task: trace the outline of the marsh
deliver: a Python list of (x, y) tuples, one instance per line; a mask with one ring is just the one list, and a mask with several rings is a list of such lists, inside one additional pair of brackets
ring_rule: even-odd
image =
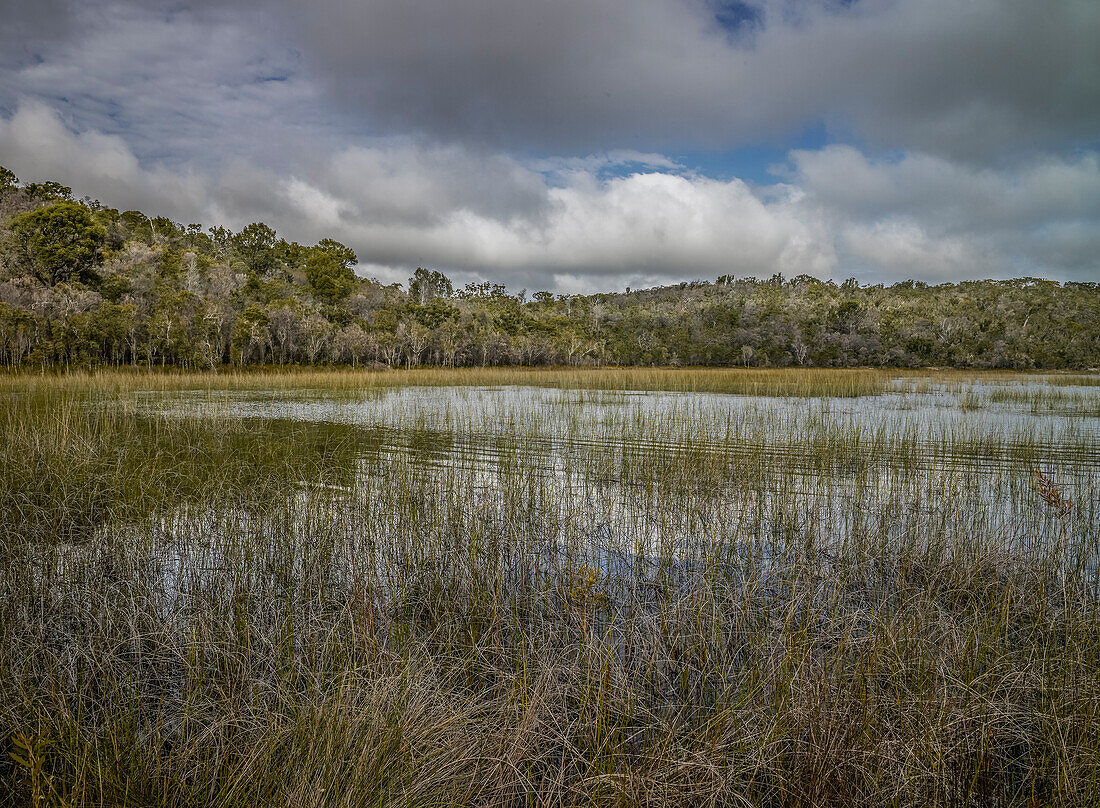
[(660, 804), (862, 805), (1079, 804), (1100, 785), (1100, 589), (1100, 380), (1095, 376), (866, 371), (655, 370), (332, 372), (201, 375), (115, 373), (4, 377), (1, 422), (0, 723), (9, 751), (0, 765), (3, 798), (10, 803), (191, 805)]

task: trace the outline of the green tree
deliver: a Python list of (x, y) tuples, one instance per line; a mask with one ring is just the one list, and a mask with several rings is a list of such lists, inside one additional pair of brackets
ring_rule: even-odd
[(344, 268), (350, 270), (353, 266), (357, 264), (357, 256), (353, 250), (345, 245), (333, 239), (325, 238), (320, 241), (313, 249), (329, 256), (336, 261)]
[(254, 304), (243, 310), (232, 327), (232, 353), (237, 362), (242, 365), (254, 359), (262, 363), (271, 340), (268, 329), (269, 318), (262, 308)]
[(315, 249), (306, 262), (305, 273), (311, 291), (315, 297), (328, 303), (333, 304), (347, 297), (354, 286), (356, 278), (352, 269), (330, 253)]
[(52, 180), (41, 183), (27, 183), (24, 187), (25, 192), (32, 198), (39, 201), (45, 202), (61, 200), (71, 200), (72, 194), (72, 189), (57, 182)]
[(422, 305), (437, 297), (450, 297), (454, 295), (453, 285), (449, 278), (442, 273), (421, 268), (417, 268), (413, 277), (409, 279), (409, 293), (411, 298)]
[(443, 323), (449, 320), (457, 320), (460, 314), (459, 309), (440, 298), (433, 298), (424, 305), (413, 303), (409, 304), (409, 309), (414, 318), (426, 328), (433, 331)]
[(97, 280), (93, 267), (106, 237), (106, 229), (96, 222), (87, 208), (75, 202), (62, 201), (17, 215), (11, 221), (9, 227), (11, 237), (34, 275), (45, 284), (52, 286), (64, 281), (77, 280), (86, 282)]
[(277, 242), (277, 235), (275, 231), (262, 222), (256, 222), (248, 225), (239, 233), (232, 237), (233, 247), (250, 271), (262, 274), (270, 271), (273, 267), (275, 259), (275, 246)]
[(19, 181), (17, 176), (10, 170), (0, 165), (0, 191), (8, 190), (17, 186)]
[(216, 253), (223, 258), (228, 256), (233, 244), (233, 234), (229, 229), (222, 226), (212, 226), (208, 228), (210, 241)]

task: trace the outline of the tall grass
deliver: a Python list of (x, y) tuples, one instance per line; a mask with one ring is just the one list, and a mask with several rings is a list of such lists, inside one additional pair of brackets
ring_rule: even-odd
[(793, 370), (740, 368), (679, 370), (664, 368), (493, 368), (450, 369), (429, 367), (406, 370), (376, 370), (289, 368), (262, 370), (238, 370), (216, 373), (167, 371), (155, 374), (140, 370), (114, 369), (38, 375), (16, 372), (0, 375), (0, 390), (36, 386), (47, 389), (98, 390), (104, 392), (193, 389), (208, 390), (261, 390), (322, 389), (330, 393), (419, 385), (436, 386), (486, 386), (519, 385), (573, 389), (612, 390), (649, 390), (749, 394), (771, 396), (853, 396), (880, 393), (896, 372), (868, 369), (803, 369)]
[[(842, 417), (831, 408), (710, 410), (683, 400), (666, 409), (603, 410), (585, 396), (555, 398), (549, 409), (524, 402), (488, 415), (442, 404), (392, 409), (366, 424), (316, 424), (265, 417), (242, 419), (216, 400), (171, 414), (140, 390), (191, 387), (188, 377), (80, 377), (6, 381), (0, 473), (0, 800), (11, 805), (665, 805), (884, 806), (1085, 805), (1100, 788), (1100, 636), (1096, 433), (1056, 428), (1031, 436), (961, 425), (939, 431), (903, 414), (875, 426)], [(646, 375), (578, 375), (582, 389), (645, 389)], [(306, 375), (294, 381), (346, 395), (349, 376)], [(659, 374), (651, 385), (699, 389), (700, 379)], [(814, 379), (817, 391), (851, 389), (848, 381)], [(471, 372), (464, 384), (505, 384)], [(774, 376), (770, 390), (805, 383)]]

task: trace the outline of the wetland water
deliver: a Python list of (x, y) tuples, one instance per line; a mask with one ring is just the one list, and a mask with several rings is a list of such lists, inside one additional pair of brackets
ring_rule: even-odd
[(671, 543), (770, 537), (792, 529), (841, 546), (874, 520), (896, 540), (918, 541), (917, 534), (933, 525), (940, 534), (971, 527), (996, 532), (1000, 540), (1031, 543), (1052, 531), (1063, 534), (1065, 523), (1052, 523), (1036, 493), (1036, 469), (1053, 481), (1074, 504), (1073, 528), (1085, 546), (1095, 544), (1100, 487), (1100, 386), (1051, 385), (1038, 376), (1022, 382), (940, 382), (911, 376), (892, 382), (882, 394), (851, 397), (781, 397), (679, 392), (574, 390), (536, 387), (403, 387), (334, 396), (323, 390), (151, 394), (142, 405), (147, 411), (170, 416), (202, 416), (345, 429), (356, 461), (352, 479), (339, 484), (353, 490), (358, 481), (400, 473), (421, 479), (420, 485), (452, 487), (475, 493), (486, 508), (521, 488), (537, 489), (544, 516), (590, 539), (633, 551), (639, 542), (650, 548)]
[[(322, 389), (153, 391), (159, 377), (116, 384), (35, 382), (11, 391), (1, 412), (0, 531), (0, 730), (31, 745), (48, 737), (50, 783), (75, 804), (123, 804), (135, 794), (160, 794), (161, 804), (381, 805), (474, 804), (576, 804), (604, 783), (608, 805), (647, 803), (621, 784), (649, 783), (657, 793), (689, 796), (653, 804), (777, 805), (1084, 805), (1100, 787), (1100, 571), (1100, 388), (1094, 378), (900, 376), (874, 396), (800, 397), (488, 386), (383, 386), (366, 373)], [(334, 781), (344, 790), (336, 803), (316, 798)], [(699, 378), (686, 371), (667, 376), (682, 387)]]

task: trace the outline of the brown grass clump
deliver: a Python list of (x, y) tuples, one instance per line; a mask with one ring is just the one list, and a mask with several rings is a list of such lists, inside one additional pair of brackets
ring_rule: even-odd
[(1035, 468), (1035, 484), (1040, 497), (1061, 519), (1069, 516), (1073, 508), (1073, 502), (1049, 479), (1043, 473), (1040, 468)]

